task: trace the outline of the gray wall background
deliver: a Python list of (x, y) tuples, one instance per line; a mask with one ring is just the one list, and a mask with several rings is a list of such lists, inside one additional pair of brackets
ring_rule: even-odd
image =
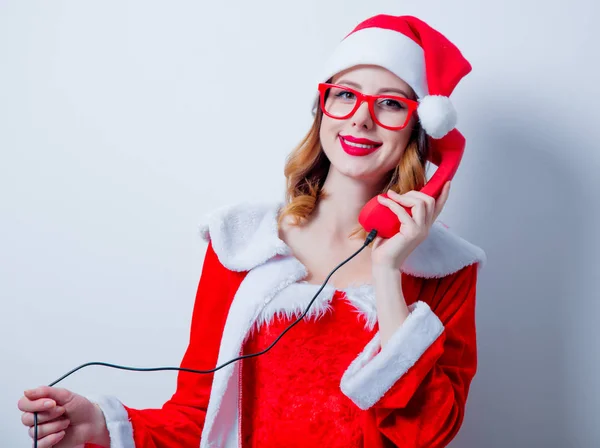
[[(196, 235), (199, 218), (214, 207), (239, 200), (278, 199), (283, 190), (285, 156), (306, 132), (319, 68), (334, 45), (362, 19), (379, 12), (418, 15), (444, 33), (460, 47), (475, 68), (452, 95), (469, 145), (441, 218), (464, 237), (485, 249), (490, 259), (480, 278), (477, 313), (480, 362), (468, 402), (466, 421), (453, 447), (594, 447), (600, 444), (597, 408), (600, 403), (599, 298), (599, 123), (598, 4), (592, 0), (479, 2), (474, 0), (409, 2), (348, 0), (287, 2), (27, 1), (0, 1), (0, 360), (0, 439), (5, 447), (31, 446), (16, 405), (24, 389), (51, 382), (83, 362), (102, 361), (137, 366), (178, 365), (186, 346), (194, 295), (206, 245)], [(174, 391), (176, 372), (135, 373), (90, 366), (59, 384), (83, 394), (112, 393), (133, 407), (159, 407)]]

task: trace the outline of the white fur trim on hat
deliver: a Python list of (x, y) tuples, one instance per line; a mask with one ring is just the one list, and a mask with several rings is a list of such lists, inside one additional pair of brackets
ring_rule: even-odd
[(428, 92), (424, 53), (423, 48), (409, 37), (394, 30), (378, 28), (365, 28), (352, 33), (340, 42), (328, 61), (326, 68), (320, 78), (320, 82), (324, 82), (336, 74), (344, 70), (357, 65), (377, 65), (385, 68), (406, 82), (415, 92), (419, 98), (424, 97)]
[(438, 139), (442, 138), (449, 132), (456, 127), (457, 119), (457, 113), (449, 97), (438, 95), (429, 95), (419, 100), (419, 106), (417, 110), (420, 122), (427, 134), (433, 138)]

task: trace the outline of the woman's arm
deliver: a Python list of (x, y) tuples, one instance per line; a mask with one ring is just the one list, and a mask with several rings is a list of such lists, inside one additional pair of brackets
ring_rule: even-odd
[(382, 437), (393, 442), (395, 446), (412, 447), (444, 447), (456, 436), (463, 420), (466, 400), (471, 381), (475, 374), (477, 365), (475, 315), (477, 264), (472, 264), (451, 275), (435, 280), (424, 280), (427, 285), (420, 293), (420, 300), (408, 308), (410, 313), (388, 339), (387, 343), (382, 347), (379, 332), (349, 367), (341, 381), (342, 391), (362, 409), (369, 410), (376, 433), (369, 434), (366, 427), (365, 440), (376, 440), (380, 442)]
[[(178, 372), (176, 393), (159, 409), (136, 409), (123, 405), (114, 397), (102, 397), (95, 401), (103, 411), (111, 441), (110, 448), (195, 448), (199, 446), (214, 374), (199, 374), (188, 372)], [(202, 370), (208, 370), (216, 367), (221, 337), (232, 295), (243, 278), (243, 273), (229, 271), (221, 265), (209, 242), (205, 258), (197, 292), (192, 318), (189, 344), (180, 367)], [(95, 446), (88, 443), (87, 447)]]
[(400, 327), (409, 315), (410, 311), (406, 303), (402, 288), (402, 278), (400, 270), (384, 266), (374, 266), (372, 271), (376, 302), (377, 316), (380, 338), (380, 345), (383, 348), (391, 337)]

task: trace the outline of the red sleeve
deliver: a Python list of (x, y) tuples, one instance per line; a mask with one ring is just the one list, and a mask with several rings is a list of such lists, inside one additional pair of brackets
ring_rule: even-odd
[(412, 306), (411, 321), (407, 320), (381, 350), (378, 334), (353, 363), (343, 378), (345, 393), (363, 409), (368, 409), (375, 434), (367, 434), (365, 438), (386, 439), (399, 447), (444, 447), (455, 437), (462, 424), (469, 387), (477, 368), (475, 305), (478, 264), (472, 264), (455, 273), (429, 283), (420, 294), (418, 302)]
[[(202, 374), (179, 371), (177, 378), (177, 389), (171, 398), (159, 409), (134, 409), (120, 403), (113, 397), (104, 397), (98, 402), (104, 412), (111, 439), (111, 448), (197, 448), (199, 445), (209, 399), (211, 386), (214, 373)], [(221, 336), (231, 301), (243, 277), (243, 273), (233, 272), (223, 267), (217, 257), (210, 242), (206, 253), (195, 301), (192, 318), (189, 344), (181, 363), (181, 367), (203, 370), (208, 370), (216, 367)]]

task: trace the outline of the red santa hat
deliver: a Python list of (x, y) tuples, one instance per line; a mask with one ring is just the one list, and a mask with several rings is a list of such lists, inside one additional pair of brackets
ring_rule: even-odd
[(440, 139), (456, 127), (457, 114), (449, 98), (455, 87), (462, 78), (471, 71), (471, 65), (463, 56), (458, 48), (440, 33), (418, 18), (410, 16), (377, 15), (366, 20), (356, 26), (338, 45), (328, 62), (320, 81), (325, 82), (337, 73), (354, 66), (364, 64), (381, 66), (392, 72), (408, 84), (414, 91), (420, 104), (417, 110), (418, 117), (426, 133), (433, 138)]

